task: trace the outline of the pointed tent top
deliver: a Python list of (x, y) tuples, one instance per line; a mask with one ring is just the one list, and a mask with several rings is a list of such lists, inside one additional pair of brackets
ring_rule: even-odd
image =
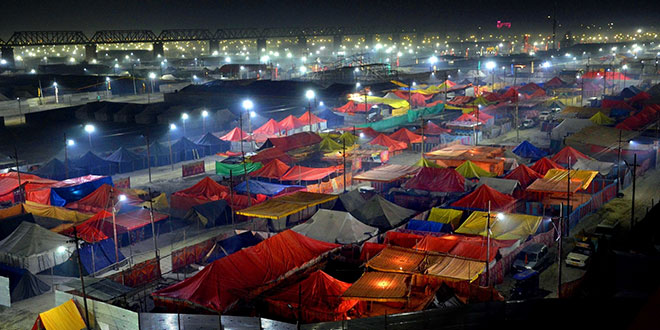
[(592, 159), (575, 149), (569, 146), (565, 146), (565, 147), (552, 157), (552, 160), (560, 164), (568, 164), (570, 159), (571, 165), (575, 163), (579, 158), (588, 159)]
[(552, 160), (546, 157), (543, 157), (534, 163), (530, 168), (532, 170), (541, 175), (545, 175), (549, 169), (557, 168), (558, 169), (563, 169), (563, 167)]
[(389, 151), (394, 151), (406, 149), (409, 147), (406, 143), (397, 141), (391, 138), (386, 135), (381, 133), (375, 138), (371, 141), (370, 140), (369, 144), (374, 145), (380, 145), (388, 148)]
[(288, 130), (287, 131), (296, 129), (304, 126), (308, 124), (301, 121), (297, 118), (292, 115), (289, 115), (284, 119), (279, 122), (279, 127), (284, 130)]
[(358, 142), (357, 141), (360, 139), (356, 136), (347, 131), (345, 131), (340, 135), (339, 140), (346, 144), (346, 146), (351, 146)]
[(250, 173), (250, 176), (256, 177), (260, 177), (274, 179), (279, 179), (291, 168), (287, 164), (283, 162), (278, 159), (272, 159), (267, 163), (260, 169)]
[(214, 135), (210, 133), (207, 132), (207, 133), (199, 138), (195, 143), (199, 145), (211, 146), (214, 145), (221, 145), (227, 143), (225, 142)]
[(174, 193), (175, 195), (195, 197), (204, 197), (210, 200), (219, 200), (222, 194), (229, 194), (229, 188), (221, 185), (213, 180), (207, 176), (194, 185), (188, 188)]
[(554, 77), (548, 81), (544, 83), (544, 87), (560, 87), (565, 85), (565, 82), (561, 80), (561, 79), (557, 77)]
[(598, 125), (611, 125), (615, 123), (615, 120), (607, 116), (600, 111), (599, 111), (590, 118), (590, 120), (594, 123)]
[(519, 88), (518, 91), (523, 93), (530, 94), (531, 94), (542, 88), (536, 84), (532, 82), (529, 83)]
[(520, 183), (521, 187), (525, 188), (535, 180), (543, 177), (544, 176), (536, 172), (527, 166), (522, 164), (515, 169), (510, 172), (504, 177), (505, 179), (516, 180)]
[(424, 168), (428, 167), (435, 168), (441, 168), (443, 167), (434, 162), (432, 162), (427, 159), (423, 157), (422, 157), (412, 166), (424, 167)]
[(533, 160), (539, 159), (546, 156), (547, 153), (539, 149), (529, 142), (529, 141), (525, 140), (522, 142), (512, 150), (513, 153), (521, 157), (525, 158), (529, 158)]
[[(298, 120), (306, 125), (310, 125), (310, 111), (308, 111), (301, 115), (298, 119)], [(317, 124), (323, 122), (327, 122), (327, 120), (321, 118), (311, 113), (311, 123), (312, 125)]]
[[(169, 153), (169, 148), (160, 143), (156, 141), (154, 141), (149, 147), (149, 152), (151, 156), (156, 155), (168, 155)], [(141, 153), (145, 155), (146, 155), (147, 151), (146, 149)]]
[(378, 233), (378, 228), (367, 225), (361, 222), (348, 212), (333, 210), (319, 209), (309, 220), (302, 224), (293, 227), (292, 230), (308, 237), (328, 243), (351, 244), (360, 243), (374, 236)]
[(109, 161), (116, 162), (129, 162), (142, 160), (142, 157), (130, 151), (123, 147), (121, 147), (107, 157), (105, 159)]
[(189, 150), (201, 148), (196, 144), (187, 138), (185, 137), (181, 137), (178, 141), (172, 144), (172, 150), (176, 152), (179, 152), (185, 150)]
[(281, 130), (280, 124), (278, 122), (271, 118), (265, 124), (253, 131), (253, 134), (256, 135), (271, 136), (275, 136), (279, 134)]
[(466, 178), (473, 178), (488, 177), (492, 177), (496, 176), (496, 175), (487, 171), (476, 165), (472, 162), (470, 160), (466, 160), (465, 162), (456, 168), (456, 171), (462, 175)]
[(396, 228), (415, 215), (415, 211), (402, 207), (388, 201), (380, 195), (375, 195), (360, 207), (357, 209), (352, 211), (351, 214), (364, 223), (371, 226), (379, 228), (381, 231)]
[(485, 184), (483, 184), (476, 189), (471, 193), (465, 196), (451, 205), (451, 206), (472, 209), (476, 209), (487, 210), (489, 201), (490, 201), (491, 210), (497, 210), (505, 208), (515, 202), (515, 198), (509, 195), (501, 193)]
[[(451, 129), (446, 129), (441, 127), (434, 123), (429, 120), (425, 125), (424, 128), (424, 135), (437, 135), (446, 134), (451, 132)], [(414, 132), (418, 133), (421, 133), (421, 128), (419, 128)]]
[(422, 136), (414, 133), (404, 127), (401, 128), (388, 136), (391, 138), (398, 141), (403, 142), (409, 145), (415, 143), (421, 143), (422, 141)]
[(319, 149), (323, 152), (332, 152), (336, 151), (344, 149), (342, 148), (344, 147), (329, 137), (329, 136), (325, 136), (319, 145)]
[(235, 128), (231, 130), (227, 133), (219, 138), (221, 140), (225, 141), (238, 142), (242, 140), (247, 140), (250, 136), (238, 127), (235, 127)]

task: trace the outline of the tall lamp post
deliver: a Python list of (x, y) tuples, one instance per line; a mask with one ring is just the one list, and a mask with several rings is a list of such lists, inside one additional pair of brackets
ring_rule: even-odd
[(494, 70), (496, 66), (496, 63), (493, 61), (487, 61), (485, 65), (488, 71), (489, 70), (491, 73), (491, 89), (494, 90), (494, 81), (495, 75)]
[(84, 127), (84, 129), (88, 136), (88, 138), (90, 150), (91, 152), (92, 146), (91, 134), (95, 131), (95, 126), (91, 124), (86, 124)]
[(628, 67), (627, 64), (624, 64), (622, 67), (622, 68), (624, 72), (623, 78), (622, 76), (621, 79), (623, 82), (623, 89), (627, 88), (626, 87), (625, 83), (626, 84), (625, 80), (627, 79), (627, 71)]
[(110, 98), (110, 88), (111, 90), (110, 82), (110, 78), (108, 77), (106, 77), (106, 97)]
[(177, 128), (175, 124), (173, 123), (171, 123), (168, 132), (169, 152), (171, 167), (172, 172), (174, 169), (173, 155), (172, 148), (172, 131), (176, 130)]
[(58, 103), (59, 103), (59, 91), (57, 82), (54, 82), (53, 84), (55, 96), (55, 102)]
[(189, 116), (186, 112), (182, 113), (181, 117), (183, 124), (183, 135), (185, 138), (186, 134), (186, 122), (189, 118)]
[(151, 88), (150, 89), (150, 93), (147, 94), (148, 96), (148, 103), (150, 103), (150, 94), (152, 94), (154, 91), (154, 81), (156, 78), (156, 74), (152, 72), (150, 73), (149, 74), (150, 84)]
[(203, 110), (201, 113), (202, 116), (203, 132), (201, 133), (205, 134), (206, 132), (206, 118), (207, 118), (209, 114), (207, 110)]
[[(117, 210), (116, 206), (120, 203), (126, 200), (126, 196), (122, 194), (118, 196), (117, 201), (117, 202), (112, 201), (113, 205), (112, 206), (112, 211), (113, 229), (113, 233), (115, 244), (115, 265), (117, 265), (119, 261), (119, 257), (118, 259), (119, 254), (117, 230), (116, 222), (116, 218)], [(114, 189), (113, 188), (112, 193), (114, 193)]]
[[(245, 154), (243, 144), (243, 139), (241, 139), (241, 147), (242, 161), (244, 172), (244, 180), (246, 184), (246, 191), (248, 199), (248, 205), (251, 206), (251, 199), (250, 195), (249, 182), (245, 158)], [(251, 111), (255, 105), (251, 100), (247, 99), (242, 102), (242, 106), (245, 110), (248, 120), (249, 126), (250, 124)], [(240, 121), (241, 131), (242, 129), (242, 113), (239, 117)], [(251, 130), (251, 126), (249, 129)]]
[(307, 90), (305, 95), (308, 101), (308, 118), (309, 130), (311, 133), (312, 129), (312, 112), (311, 114), (312, 108), (312, 100), (316, 98), (315, 93), (313, 90)]
[(68, 158), (68, 149), (69, 147), (73, 147), (75, 145), (75, 141), (72, 139), (67, 139), (66, 132), (64, 135), (65, 148), (64, 146), (64, 158), (65, 174), (65, 178), (68, 179), (69, 177)]

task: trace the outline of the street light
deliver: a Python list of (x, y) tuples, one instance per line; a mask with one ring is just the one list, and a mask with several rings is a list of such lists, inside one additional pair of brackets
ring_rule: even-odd
[(627, 64), (624, 64), (622, 67), (622, 68), (624, 71), (624, 77), (620, 78), (623, 80), (623, 89), (625, 89), (626, 88), (625, 83), (626, 85), (625, 78), (626, 80), (626, 75), (628, 67)]
[(55, 99), (56, 103), (59, 103), (59, 91), (57, 82), (54, 82), (53, 85), (55, 93)]
[(87, 124), (83, 127), (86, 133), (87, 131), (90, 150), (91, 152), (92, 146), (91, 134), (95, 131), (95, 126), (91, 124)]
[(491, 80), (491, 88), (494, 89), (494, 70), (496, 66), (496, 63), (493, 61), (487, 61), (485, 65), (487, 69), (491, 72), (492, 79)]
[(110, 93), (110, 78), (108, 77), (106, 77), (106, 97), (109, 97)]
[(251, 133), (251, 121), (250, 117), (252, 117), (252, 113), (251, 110), (253, 109), (254, 105), (254, 104), (251, 100), (247, 99), (242, 102), (242, 106), (245, 110), (248, 118), (248, 132)]
[(172, 172), (174, 170), (174, 166), (172, 148), (172, 140), (171, 136), (172, 132), (173, 131), (177, 129), (177, 126), (173, 123), (171, 123), (168, 132), (169, 151), (170, 157), (171, 168)]
[(186, 112), (182, 113), (181, 117), (183, 124), (183, 135), (185, 138), (186, 134), (186, 120), (190, 119), (189, 118), (189, 116)]
[[(119, 261), (119, 253), (117, 233), (116, 220), (116, 215), (117, 211), (116, 206), (120, 203), (126, 200), (126, 196), (122, 194), (119, 194), (117, 202), (113, 202), (112, 209), (113, 231), (115, 247), (115, 264), (116, 266)], [(113, 194), (115, 189), (111, 189), (111, 194)]]
[(206, 118), (207, 118), (209, 114), (207, 110), (203, 110), (201, 114), (202, 116), (203, 130), (203, 134), (206, 130), (205, 125)]
[(154, 81), (156, 78), (156, 74), (152, 72), (150, 72), (148, 76), (149, 76), (151, 88), (151, 92), (149, 93), (148, 94), (148, 103), (150, 103), (150, 96), (149, 94), (153, 93), (154, 89)]
[(309, 130), (311, 133), (312, 129), (312, 116), (311, 112), (312, 108), (312, 99), (315, 99), (315, 92), (312, 90), (307, 90), (305, 94), (305, 95), (308, 100), (308, 114)]

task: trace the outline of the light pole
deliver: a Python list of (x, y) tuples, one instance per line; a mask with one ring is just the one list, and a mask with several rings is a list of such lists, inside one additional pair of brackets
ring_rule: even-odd
[(189, 118), (189, 115), (186, 113), (182, 113), (181, 117), (183, 124), (183, 135), (185, 138), (186, 134), (186, 122)]
[(485, 65), (487, 69), (491, 72), (491, 89), (494, 90), (494, 76), (495, 78), (494, 70), (496, 66), (496, 63), (493, 61), (487, 61)]
[(77, 257), (79, 274), (80, 276), (82, 291), (82, 296), (84, 304), (85, 313), (84, 320), (86, 327), (89, 327), (89, 314), (88, 310), (87, 297), (85, 287), (81, 258), (79, 248), (79, 239), (77, 234), (77, 230), (76, 226), (73, 226), (73, 229), (75, 249)]
[(627, 76), (627, 71), (628, 67), (627, 64), (624, 64), (622, 67), (623, 71), (624, 69), (624, 74), (621, 78), (623, 82), (623, 89), (627, 88), (626, 87), (625, 84), (626, 84), (625, 80)]
[(171, 123), (168, 132), (169, 152), (171, 167), (172, 172), (174, 170), (174, 166), (172, 148), (172, 138), (171, 136), (173, 131), (177, 129), (176, 125), (173, 123)]
[(110, 78), (108, 77), (106, 77), (106, 97), (110, 98), (110, 88), (111, 90), (110, 82)]
[(118, 257), (119, 253), (117, 232), (116, 219), (116, 215), (117, 211), (116, 206), (120, 203), (126, 200), (126, 196), (122, 194), (118, 196), (117, 202), (115, 202), (112, 198), (114, 193), (114, 188), (111, 192), (111, 200), (113, 204), (112, 207), (113, 232), (113, 233), (115, 244), (115, 265), (116, 267), (119, 261)]
[(18, 105), (19, 115), (22, 115), (21, 102), (20, 97), (15, 98), (17, 99)]
[(206, 131), (206, 118), (207, 118), (209, 114), (207, 110), (203, 110), (201, 114), (202, 116), (203, 132), (201, 133), (205, 133)]
[(312, 130), (312, 112), (311, 114), (312, 108), (312, 100), (315, 99), (315, 92), (312, 90), (307, 90), (305, 95), (308, 101), (308, 119), (309, 129), (310, 133)]
[(247, 99), (242, 102), (242, 107), (245, 109), (247, 118), (248, 118), (248, 133), (251, 133), (251, 119), (255, 114), (252, 110), (254, 106), (254, 104), (251, 100)]
[(151, 88), (150, 93), (148, 93), (148, 103), (150, 103), (150, 94), (152, 94), (154, 90), (154, 81), (156, 78), (156, 74), (152, 72), (148, 74), (150, 75), (149, 76)]
[(91, 124), (87, 124), (83, 127), (86, 133), (87, 131), (90, 150), (91, 152), (92, 146), (91, 134), (95, 131), (95, 126)]
[[(251, 206), (251, 200), (249, 186), (249, 182), (246, 163), (243, 143), (243, 139), (241, 137), (241, 145), (240, 143), (241, 149), (242, 161), (244, 172), (244, 180), (246, 184), (246, 191), (248, 199), (248, 205)], [(242, 102), (242, 106), (246, 111), (248, 119), (248, 123), (250, 123), (250, 110), (254, 107), (254, 103), (251, 100), (247, 99)], [(243, 130), (242, 123), (242, 113), (239, 117), (239, 123), (241, 131)], [(229, 176), (231, 177), (232, 172)]]
[(69, 179), (68, 164), (68, 148), (74, 146), (76, 142), (72, 139), (67, 139), (66, 133), (64, 133), (64, 140), (65, 144), (64, 153), (64, 157), (65, 175), (65, 179)]
[(57, 82), (54, 82), (53, 84), (55, 95), (55, 102), (58, 103), (59, 103), (59, 91)]

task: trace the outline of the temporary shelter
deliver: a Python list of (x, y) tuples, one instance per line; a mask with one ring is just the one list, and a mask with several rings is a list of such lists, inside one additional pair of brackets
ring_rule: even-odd
[(465, 178), (459, 174), (456, 170), (448, 168), (443, 168), (423, 167), (416, 175), (401, 186), (406, 189), (415, 189), (436, 192), (456, 193), (465, 191)]
[(290, 225), (311, 217), (321, 205), (335, 200), (338, 196), (334, 195), (299, 191), (292, 194), (270, 199), (260, 204), (256, 205), (237, 211), (236, 214), (248, 217), (268, 219), (269, 227), (273, 230), (278, 231), (288, 227)]
[(84, 154), (76, 161), (74, 163), (77, 167), (82, 169), (86, 172), (91, 174), (100, 175), (111, 175), (116, 173), (117, 168), (116, 164), (110, 161), (104, 159), (98, 156), (92, 152), (90, 150)]
[(515, 200), (512, 196), (498, 192), (498, 191), (484, 184), (475, 189), (474, 191), (455, 202), (451, 204), (452, 206), (467, 209), (472, 209), (487, 210), (490, 202), (490, 206), (491, 210), (499, 210), (506, 211), (515, 206)]
[(547, 153), (539, 149), (529, 142), (530, 141), (525, 140), (513, 149), (513, 153), (523, 158), (528, 158), (534, 160), (536, 160), (546, 156)]
[(255, 139), (259, 141), (263, 141), (271, 137), (278, 136), (282, 130), (282, 129), (279, 123), (273, 119), (269, 119), (265, 124), (258, 128), (253, 131), (253, 135)]
[(250, 174), (251, 177), (258, 177), (278, 180), (291, 168), (287, 164), (278, 159), (273, 159), (263, 165), (263, 167), (255, 171)]
[(259, 236), (250, 231), (245, 231), (245, 232), (226, 238), (217, 242), (211, 250), (206, 254), (205, 261), (209, 263), (232, 254), (241, 250), (255, 245), (264, 240)]
[(558, 169), (562, 169), (563, 167), (552, 160), (546, 157), (544, 157), (535, 162), (530, 168), (532, 170), (537, 173), (541, 175), (545, 175), (549, 169), (558, 168)]
[(4, 264), (0, 264), (0, 276), (8, 278), (9, 282), (9, 286), (10, 302), (13, 303), (36, 296), (40, 295), (49, 291), (51, 287), (27, 270), (13, 267)]
[(248, 140), (250, 136), (238, 127), (235, 127), (235, 128), (231, 130), (227, 133), (219, 138), (220, 140), (225, 141), (234, 142), (238, 142)]
[(430, 221), (414, 220), (414, 219), (409, 221), (406, 228), (409, 230), (429, 232), (442, 233), (440, 232), (447, 233), (452, 232), (454, 229), (451, 224), (442, 223)]
[(453, 228), (458, 228), (463, 214), (462, 210), (449, 209), (437, 208), (432, 208), (429, 213), (427, 221), (443, 223), (444, 224), (451, 224)]
[(520, 187), (520, 183), (516, 180), (488, 177), (481, 177), (477, 183), (477, 187), (485, 184), (501, 193), (512, 195), (516, 189)]
[(599, 110), (599, 112), (592, 116), (589, 120), (598, 125), (613, 125), (615, 122), (615, 120), (607, 116), (601, 112)]
[(597, 161), (595, 160), (580, 159), (570, 168), (577, 170), (588, 170), (597, 171), (604, 176), (608, 176), (613, 170), (615, 166), (615, 163)]
[(283, 152), (287, 152), (296, 149), (310, 146), (315, 145), (321, 142), (322, 138), (317, 134), (310, 132), (301, 132), (289, 136), (269, 138), (259, 149), (260, 151), (266, 149), (274, 147), (278, 149)]
[[(249, 190), (250, 194), (259, 194), (264, 195), (270, 197), (274, 197), (283, 194), (289, 194), (306, 188), (302, 186), (278, 184), (263, 182), (255, 180), (249, 180)], [(246, 181), (244, 181), (234, 187), (234, 191), (243, 194), (247, 194), (248, 191)]]
[(497, 176), (493, 173), (491, 173), (474, 164), (471, 160), (466, 160), (465, 162), (456, 168), (456, 172), (457, 172), (466, 178), (479, 178), (484, 176), (488, 177)]
[[(124, 205), (132, 204), (133, 205), (139, 205), (144, 201), (137, 196), (139, 191), (128, 189), (123, 189), (115, 188), (108, 184), (104, 184), (86, 196), (76, 201), (67, 204), (66, 208), (75, 210), (86, 213), (96, 213), (102, 210), (111, 210), (115, 204), (118, 211)], [(127, 199), (120, 204), (118, 204), (120, 195), (124, 195)]]
[(339, 151), (344, 149), (344, 146), (338, 143), (329, 137), (327, 136), (322, 139), (319, 145), (319, 149), (323, 152), (327, 153), (330, 152)]
[[(170, 164), (170, 150), (169, 146), (166, 146), (156, 141), (154, 141), (149, 147), (149, 157), (150, 155), (149, 166), (154, 167), (161, 166)], [(142, 154), (145, 157), (147, 157), (147, 150), (144, 150)]]
[(570, 165), (574, 164), (578, 159), (585, 159), (589, 160), (590, 158), (577, 150), (569, 146), (565, 146), (565, 147), (552, 157), (551, 160), (559, 164), (563, 164), (564, 165), (569, 164), (569, 157), (570, 159)]
[(387, 200), (379, 195), (375, 195), (360, 207), (352, 211), (351, 214), (360, 221), (370, 226), (376, 227), (382, 231), (398, 227), (403, 224), (415, 215), (416, 211), (401, 207)]
[(293, 115), (289, 115), (278, 123), (280, 128), (281, 129), (287, 132), (291, 132), (306, 125), (306, 123), (300, 120), (294, 116)]
[(210, 155), (226, 151), (230, 149), (230, 143), (226, 141), (222, 140), (218, 138), (214, 135), (210, 133), (206, 133), (206, 134), (202, 136), (198, 139), (194, 143), (204, 148), (204, 155)]
[(86, 325), (73, 299), (71, 299), (63, 304), (44, 312), (40, 313), (32, 329), (37, 330), (45, 329), (46, 330), (61, 330), (82, 329), (86, 329)]
[(193, 206), (184, 217), (184, 220), (191, 222), (198, 222), (207, 227), (211, 227), (230, 224), (232, 220), (231, 209), (225, 200), (217, 200)]
[(221, 185), (213, 180), (209, 177), (205, 177), (194, 185), (186, 189), (173, 193), (170, 197), (172, 208), (187, 210), (196, 205), (203, 204), (209, 201), (213, 201), (223, 199), (225, 195), (229, 194), (229, 188)]
[(326, 109), (318, 114), (319, 117), (326, 120), (327, 124), (327, 127), (330, 128), (340, 127), (345, 124), (344, 123), (344, 117), (336, 114), (331, 111), (330, 109)]
[(531, 235), (535, 234), (542, 220), (542, 217), (522, 214), (500, 213), (491, 213), (474, 211), (456, 231), (456, 233), (471, 235), (480, 235), (486, 237), (487, 235), (488, 222), (490, 222), (491, 238), (499, 240), (525, 240)]
[(120, 148), (104, 159), (116, 165), (117, 173), (124, 173), (133, 171), (141, 169), (146, 167), (146, 159), (130, 151), (123, 147)]
[(504, 179), (517, 180), (520, 184), (522, 188), (525, 188), (535, 180), (543, 177), (544, 176), (536, 172), (527, 166), (522, 164), (504, 176)]
[[(83, 275), (93, 274), (106, 268), (116, 263), (117, 256), (121, 262), (125, 258), (121, 251), (115, 249), (114, 239), (106, 239), (94, 243), (84, 244), (79, 248), (80, 258), (82, 265)], [(60, 275), (70, 277), (79, 277), (80, 273), (78, 265), (78, 255), (75, 250), (66, 262), (56, 266), (52, 272), (56, 275)]]
[(438, 163), (430, 161), (427, 159), (423, 157), (419, 157), (421, 158), (413, 165), (419, 167), (424, 167), (441, 168), (441, 164), (440, 166)]
[(593, 126), (594, 122), (589, 119), (570, 118), (566, 118), (559, 124), (552, 129), (551, 134), (551, 138), (554, 140), (562, 140), (569, 135), (577, 132), (586, 127)]
[(289, 169), (285, 175), (280, 178), (281, 181), (315, 181), (323, 179), (334, 173), (338, 172), (339, 168), (333, 166), (325, 168), (314, 168), (297, 165)]
[(327, 127), (327, 121), (324, 119), (317, 116), (313, 114), (309, 111), (307, 111), (297, 119), (308, 127), (311, 125), (312, 130), (316, 131), (324, 129)]
[(186, 137), (183, 137), (177, 141), (173, 143), (171, 147), (173, 156), (173, 160), (175, 163), (178, 162), (202, 158), (206, 155), (203, 147), (194, 143)]
[(319, 209), (310, 219), (303, 223), (290, 229), (298, 233), (317, 240), (330, 243), (347, 244), (355, 244), (360, 243), (374, 236), (378, 233), (378, 228), (367, 225), (359, 221), (347, 212)]
[(235, 176), (239, 176), (256, 171), (262, 167), (262, 163), (258, 162), (251, 162), (247, 161), (244, 163), (236, 163), (234, 164), (215, 161), (215, 173), (224, 177)]
[(34, 174), (47, 179), (57, 180), (61, 180), (66, 179), (72, 177), (76, 177), (81, 176), (85, 174), (83, 169), (75, 167), (72, 162), (69, 162), (68, 167), (61, 161), (56, 158), (53, 158), (33, 172)]
[(411, 132), (411, 131), (404, 127), (389, 135), (389, 137), (397, 141), (406, 143), (409, 146), (414, 143), (421, 143), (422, 141), (422, 136)]
[(388, 302), (406, 302), (409, 298), (410, 275), (404, 274), (385, 272), (365, 272), (362, 276), (347, 289), (342, 296), (345, 299), (357, 299), (363, 301)]
[(61, 263), (65, 262), (73, 251), (73, 246), (67, 237), (48, 230), (36, 224), (23, 221), (13, 233), (0, 242), (0, 262), (14, 267), (26, 269), (33, 273), (38, 273)]
[(370, 140), (369, 144), (374, 145), (380, 145), (386, 147), (391, 152), (393, 152), (406, 149), (409, 146), (404, 142), (400, 142), (393, 139), (384, 134), (380, 134), (375, 138), (371, 141)]

